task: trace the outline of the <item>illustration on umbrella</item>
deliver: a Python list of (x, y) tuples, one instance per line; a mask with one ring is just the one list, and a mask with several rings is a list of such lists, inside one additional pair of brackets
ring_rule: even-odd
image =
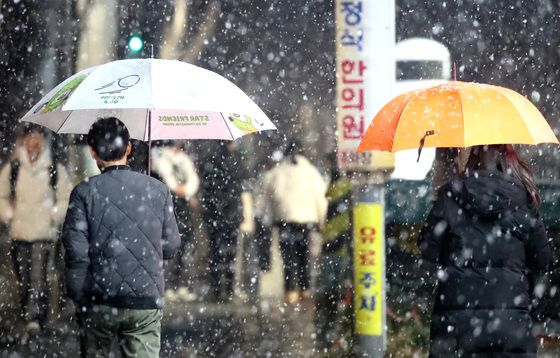
[(61, 88), (56, 91), (54, 95), (50, 98), (46, 97), (46, 101), (42, 105), (38, 106), (34, 112), (35, 114), (40, 113), (46, 113), (51, 112), (60, 108), (81, 83), (86, 79), (90, 72), (86, 73), (78, 74), (76, 76), (71, 78), (65, 83), (63, 83)]
[(248, 116), (235, 113), (229, 113), (228, 118), (233, 125), (240, 130), (245, 134), (250, 134), (256, 132), (257, 132), (257, 128), (253, 125), (251, 117)]
[(123, 92), (139, 83), (140, 81), (140, 76), (136, 74), (130, 74), (132, 75), (127, 75), (112, 81), (94, 89), (96, 91), (100, 94), (114, 94)]

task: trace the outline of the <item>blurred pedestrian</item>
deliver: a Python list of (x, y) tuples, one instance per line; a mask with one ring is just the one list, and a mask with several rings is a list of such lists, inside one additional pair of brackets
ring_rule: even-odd
[(158, 180), (130, 170), (126, 163), (131, 151), (128, 129), (117, 117), (101, 118), (92, 125), (87, 136), (92, 155), (102, 173), (81, 182), (72, 192), (63, 230), (63, 241), (66, 251), (67, 285), (68, 293), (77, 306), (77, 315), (81, 330), (81, 355), (87, 357), (109, 356), (113, 340), (117, 337), (122, 357), (159, 357), (161, 324), (164, 289), (163, 261), (172, 258), (180, 244), (180, 237), (174, 212), (171, 194), (166, 186)]
[(254, 238), (256, 242), (258, 266), (261, 271), (269, 271), (271, 267), (272, 220), (272, 218), (268, 206), (268, 198), (265, 187), (265, 178), (266, 174), (272, 167), (274, 163), (271, 159), (266, 158), (257, 165), (258, 170), (256, 179), (253, 187), (254, 209), (254, 213), (255, 231)]
[(301, 298), (307, 298), (311, 296), (309, 255), (310, 233), (323, 223), (327, 208), (327, 201), (325, 195), (327, 185), (316, 167), (311, 164), (307, 158), (303, 156), (303, 149), (299, 141), (291, 141), (285, 150), (284, 157), (280, 164), (266, 174), (264, 181), (267, 194), (270, 198), (269, 209), (272, 215), (272, 220), (279, 230), (280, 246), (284, 267), (285, 288), (286, 292), (285, 301), (289, 304), (297, 303)]
[(542, 220), (538, 212), (540, 200), (530, 166), (521, 160), (511, 145), (473, 146), (462, 174), (442, 187), (422, 231), (418, 242), (423, 258), (440, 266), (438, 287), (432, 316), (430, 357), (490, 356), (495, 357), (536, 357), (536, 340), (531, 331), (532, 322), (529, 315), (534, 276), (545, 269), (551, 260), (551, 252)]
[(351, 193), (352, 189), (351, 180), (337, 166), (336, 154), (332, 153), (327, 159), (330, 165), (330, 181), (326, 195), (328, 202), (328, 209), (325, 224), (321, 234), (323, 238), (322, 254), (320, 259), (317, 293), (315, 299), (315, 324), (317, 335), (317, 342), (321, 348), (328, 348), (332, 346), (341, 345), (341, 340), (345, 332), (343, 332), (344, 310), (343, 299), (347, 296), (351, 297), (352, 282), (351, 277), (351, 271), (350, 248), (352, 240), (351, 209)]
[(181, 142), (175, 141), (153, 148), (151, 157), (152, 163), (152, 175), (162, 180), (169, 188), (172, 196), (179, 229), (181, 236), (181, 244), (177, 255), (169, 261), (166, 271), (169, 275), (168, 288), (165, 295), (168, 300), (172, 301), (179, 299), (186, 301), (196, 300), (196, 295), (192, 290), (192, 284), (184, 279), (185, 271), (189, 271), (193, 268), (195, 243), (193, 221), (193, 211), (199, 203), (196, 195), (199, 188), (200, 181), (192, 160), (184, 150)]
[(248, 177), (241, 155), (236, 149), (236, 142), (221, 142), (217, 153), (202, 165), (202, 197), (201, 201), (202, 213), (209, 239), (209, 254), (210, 288), (209, 298), (217, 300), (228, 300), (233, 298), (235, 279), (235, 260), (239, 227), (243, 220), (243, 206), (241, 197), (243, 192), (248, 191), (246, 184)]
[[(36, 330), (44, 328), (47, 321), (49, 309), (49, 279), (48, 275), (51, 257), (54, 252), (54, 244), (58, 238), (59, 228), (64, 218), (71, 186), (67, 171), (63, 165), (56, 162), (49, 146), (47, 137), (41, 128), (36, 126), (25, 126), (21, 130), (13, 158), (0, 171), (0, 218), (8, 227), (8, 233), (11, 240), (11, 247), (10, 251), (18, 284), (18, 292), (21, 314), (26, 323), (28, 330)], [(33, 301), (38, 300), (38, 310), (34, 309)]]

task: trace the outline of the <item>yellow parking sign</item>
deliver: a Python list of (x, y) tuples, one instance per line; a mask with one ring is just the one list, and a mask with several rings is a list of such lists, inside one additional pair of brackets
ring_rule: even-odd
[(384, 304), (384, 257), (383, 208), (380, 203), (358, 203), (354, 208), (353, 234), (354, 238), (354, 285), (355, 289), (354, 304), (356, 333), (360, 335), (383, 336), (384, 316), (383, 318)]

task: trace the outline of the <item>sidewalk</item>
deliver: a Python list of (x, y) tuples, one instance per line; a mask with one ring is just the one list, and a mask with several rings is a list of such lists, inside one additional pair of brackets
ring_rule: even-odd
[[(318, 355), (314, 350), (313, 303), (309, 300), (295, 306), (286, 307), (282, 302), (283, 292), (281, 262), (277, 242), (273, 249), (271, 271), (261, 275), (259, 294), (260, 299), (253, 303), (237, 298), (226, 304), (220, 304), (202, 301), (188, 302), (167, 302), (164, 311), (164, 318), (162, 324), (162, 342), (161, 357), (284, 357), (309, 357)], [(20, 343), (25, 330), (16, 318), (17, 312), (15, 279), (11, 270), (11, 264), (6, 255), (7, 250), (0, 250), (0, 357), (18, 358), (23, 357), (79, 357), (78, 329), (73, 317), (73, 308), (70, 303), (62, 312), (58, 312), (58, 305), (53, 301), (50, 328), (37, 336), (30, 336), (25, 345)]]
[(283, 302), (284, 295), (282, 262), (277, 241), (275, 239), (272, 246), (271, 268), (268, 272), (259, 274), (258, 300), (253, 303), (237, 298), (226, 304), (220, 304), (204, 302), (168, 303), (165, 309), (163, 328), (162, 356), (169, 357), (317, 357), (319, 352), (314, 351), (314, 311), (313, 302), (309, 300), (294, 306), (286, 306)]
[[(313, 349), (313, 306), (311, 300), (290, 308), (277, 302), (264, 301), (255, 306), (240, 302), (221, 304), (202, 302), (167, 304), (164, 310), (164, 319), (162, 323), (162, 342), (161, 357), (278, 357), (282, 356), (299, 357), (309, 357), (318, 355)], [(36, 336), (31, 336), (25, 344), (19, 343), (25, 328), (13, 324), (14, 312), (2, 310), (2, 320), (0, 327), (0, 357), (77, 357), (79, 351), (77, 327), (71, 315), (65, 314), (51, 323), (50, 329)], [(13, 318), (5, 320), (9, 315)]]
[(218, 305), (201, 302), (182, 305), (176, 304), (166, 307), (162, 333), (162, 357), (278, 357), (282, 356), (301, 357), (308, 357), (315, 356), (313, 349), (313, 308), (311, 302), (306, 302), (298, 306), (288, 308), (276, 303), (266, 303), (262, 302), (257, 306), (253, 306), (242, 303), (235, 303)]

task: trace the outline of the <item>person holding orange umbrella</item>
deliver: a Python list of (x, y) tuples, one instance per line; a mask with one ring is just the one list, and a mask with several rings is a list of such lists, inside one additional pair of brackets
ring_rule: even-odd
[(552, 256), (543, 222), (538, 212), (540, 201), (531, 167), (519, 158), (512, 144), (559, 143), (539, 110), (522, 95), (503, 87), (455, 81), (446, 84), (398, 96), (385, 105), (374, 119), (358, 149), (393, 151), (417, 148), (419, 157), (423, 147), (457, 148), (455, 177), (438, 189), (435, 201), (418, 239), (418, 244), (423, 259), (438, 264), (438, 286), (432, 315), (430, 357), (462, 357), (481, 356), (504, 357), (535, 357), (537, 344), (531, 330), (532, 322), (529, 314), (534, 278), (546, 270)]
[(490, 354), (494, 357), (505, 356), (536, 356), (536, 339), (531, 333), (532, 322), (529, 314), (534, 277), (543, 272), (551, 260), (551, 252), (543, 223), (537, 211), (540, 201), (533, 175), (529, 166), (519, 158), (511, 145), (473, 146), (465, 169), (460, 176), (442, 187), (420, 235), (418, 242), (423, 258), (440, 266), (438, 273), (438, 287), (432, 316), (430, 357), (469, 356), (476, 354)]

